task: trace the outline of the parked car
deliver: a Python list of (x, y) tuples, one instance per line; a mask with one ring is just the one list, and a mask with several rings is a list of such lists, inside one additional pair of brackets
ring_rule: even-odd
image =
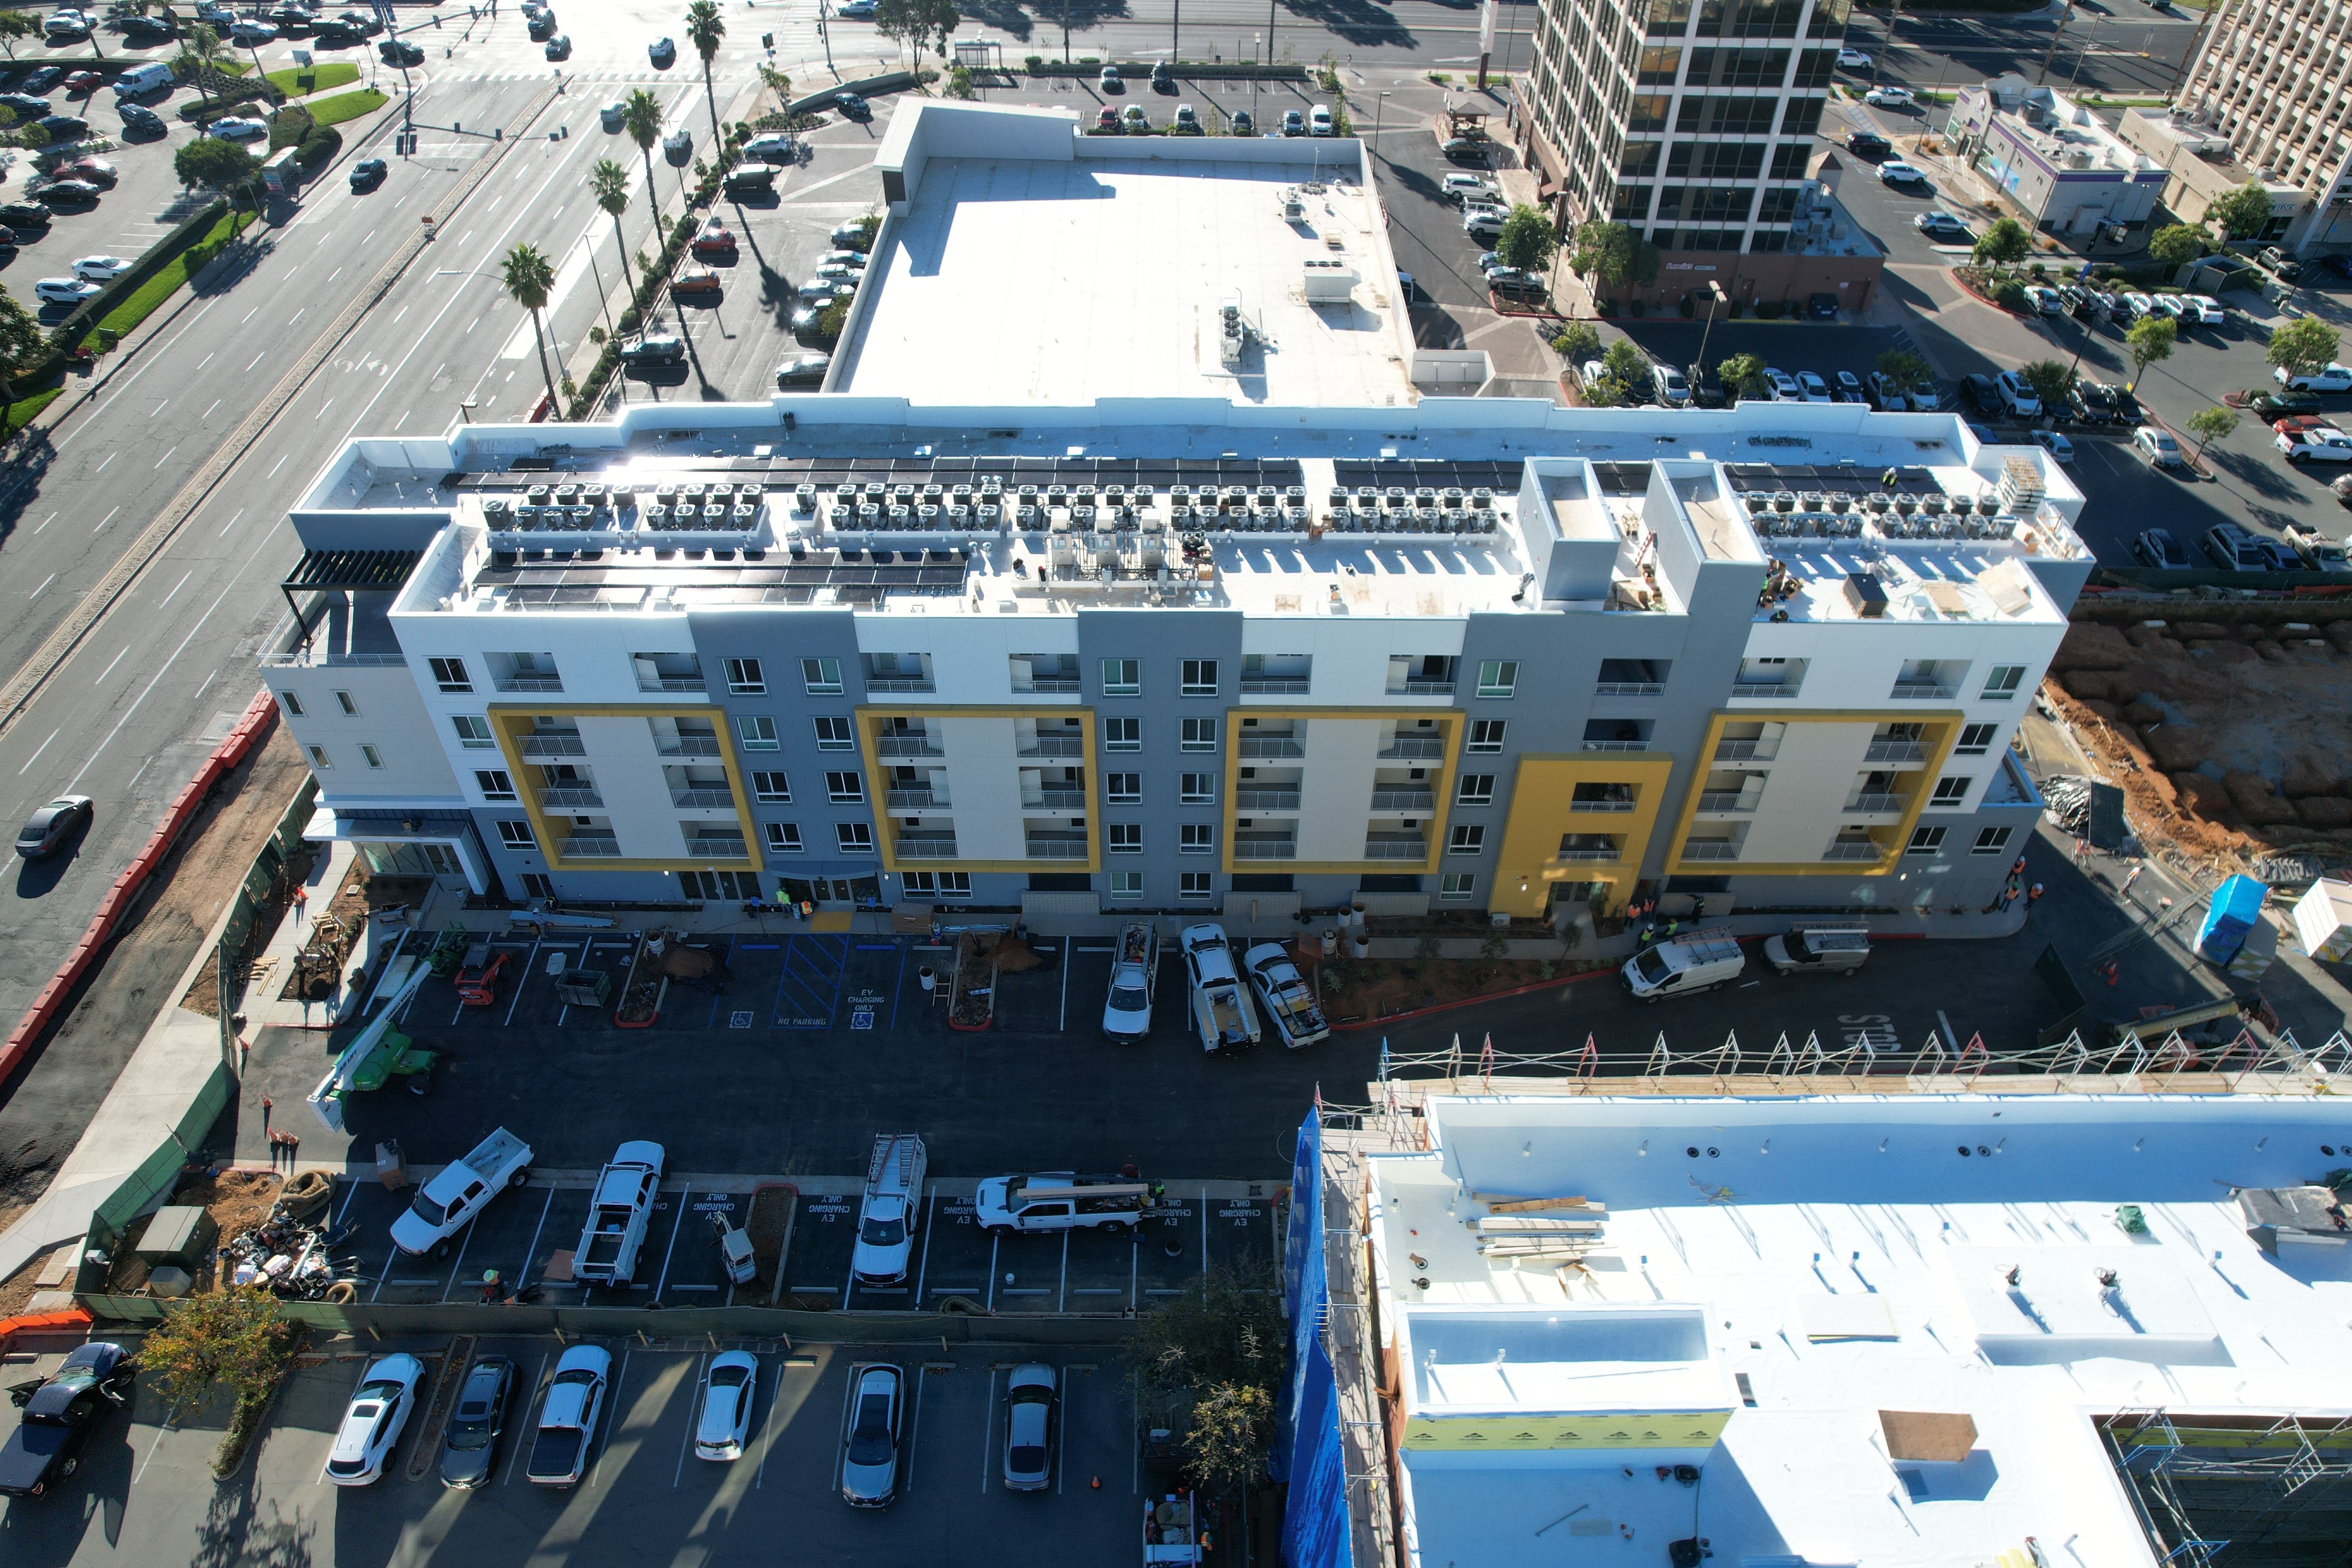
[(719, 295), (723, 290), (723, 282), (717, 269), (708, 268), (688, 267), (678, 270), (670, 280), (670, 290), (675, 295)]
[(1117, 937), (1101, 1027), (1106, 1038), (1119, 1044), (1138, 1044), (1149, 1036), (1160, 956), (1157, 930), (1148, 920), (1125, 923)]
[(97, 157), (84, 157), (63, 165), (58, 172), (60, 177), (76, 180), (105, 189), (113, 189), (120, 182), (120, 170), (115, 164)]
[(487, 1484), (495, 1469), (500, 1439), (517, 1378), (515, 1363), (499, 1356), (476, 1359), (466, 1374), (444, 1435), (438, 1472), (444, 1487), (467, 1490)]
[[(1493, 144), (1488, 138), (1465, 136), (1449, 138), (1441, 144), (1441, 153), (1450, 163), (1482, 167), (1491, 165)], [(1236, 129), (1239, 133), (1247, 133), (1247, 126), (1237, 123)], [(1237, 121), (1244, 117), (1237, 114)]]
[(869, 102), (862, 96), (853, 91), (845, 90), (835, 93), (834, 101), (838, 111), (848, 120), (864, 121), (873, 118)]
[(2169, 530), (2163, 528), (2151, 528), (2141, 531), (2135, 540), (2134, 553), (2143, 563), (2158, 570), (2184, 570), (2191, 567), (2192, 563), (2187, 552)]
[(2185, 306), (2184, 318), (2192, 313), (2197, 323), (2217, 327), (2226, 323), (2226, 311), (2219, 300), (2209, 295), (2192, 294), (2181, 297)]
[(2062, 464), (2072, 463), (2074, 458), (2074, 449), (2070, 438), (2055, 430), (2038, 429), (2032, 432), (2033, 440), (2050, 453), (2053, 459)]
[(220, 139), (244, 141), (268, 136), (268, 127), (264, 121), (239, 116), (227, 116), (211, 121), (203, 131), (204, 135)]
[(831, 276), (827, 268), (847, 268), (846, 276), (862, 276), (870, 259), (864, 252), (852, 249), (837, 249), (822, 253), (817, 258), (815, 265), (820, 274)]
[(2305, 569), (2336, 575), (2352, 575), (2352, 554), (2347, 554), (2346, 544), (2329, 540), (2315, 527), (2299, 527), (2291, 522), (2285, 528), (2286, 540)]
[(2040, 399), (2017, 371), (2002, 371), (1994, 379), (1994, 387), (2001, 407), (2014, 416), (2026, 418), (2038, 417), (2042, 411)]
[(1889, 185), (1923, 186), (1927, 184), (1926, 174), (1917, 167), (1898, 160), (1893, 160), (1877, 165), (1877, 174), (1882, 183)]
[(102, 292), (100, 285), (74, 278), (48, 278), (37, 280), (34, 286), (34, 296), (41, 304), (74, 306)]
[(2274, 438), (2275, 445), (2290, 462), (2305, 461), (2352, 462), (2352, 437), (2330, 425), (2301, 431), (2277, 434)]
[(1869, 89), (1864, 95), (1864, 102), (1872, 107), (1893, 108), (1909, 108), (1916, 102), (1912, 90), (1903, 87), (1892, 85), (1882, 85)]
[(829, 298), (824, 303), (798, 305), (792, 312), (789, 321), (789, 329), (796, 339), (804, 342), (825, 342), (830, 340), (824, 329), (824, 319), (830, 303)]
[(1869, 70), (1873, 65), (1873, 57), (1864, 51), (1851, 47), (1842, 47), (1839, 52), (1838, 62), (1840, 69), (1857, 70)]
[(2352, 369), (2342, 363), (2331, 363), (2319, 372), (2308, 374), (2292, 374), (2283, 366), (2273, 372), (2273, 380), (2289, 391), (2327, 394), (2352, 391)]
[(2029, 309), (2036, 313), (2047, 316), (2064, 314), (2064, 302), (2055, 289), (2042, 285), (2027, 285), (2023, 291)]
[(118, 107), (121, 119), (127, 132), (134, 132), (143, 135), (167, 133), (168, 127), (163, 120), (151, 109), (137, 104), (124, 104)]
[(1776, 368), (1767, 367), (1762, 374), (1770, 389), (1773, 401), (1804, 401), (1800, 384), (1795, 378)]
[(1874, 406), (1883, 411), (1903, 411), (1910, 407), (1908, 392), (1899, 389), (1894, 379), (1883, 373), (1874, 371), (1868, 377), (1869, 400)]
[(2293, 282), (2299, 280), (2302, 269), (2301, 264), (2276, 247), (2269, 247), (2258, 253), (2255, 258), (2259, 265), (2272, 273), (2283, 281)]
[(1305, 134), (1305, 121), (1300, 111), (1295, 109), (1285, 111), (1281, 122), (1281, 134), (1286, 137), (1297, 137)]
[(1820, 374), (1810, 370), (1797, 372), (1796, 380), (1801, 400), (1808, 403), (1832, 403), (1827, 384)]
[(610, 1352), (592, 1345), (574, 1343), (563, 1352), (543, 1402), (524, 1477), (530, 1484), (560, 1488), (573, 1487), (585, 1476), (603, 1415), (612, 1367)]
[(47, 208), (36, 202), (14, 201), (0, 204), (0, 221), (17, 230), (47, 228), (51, 223), (53, 216)]
[(1121, 113), (1121, 127), (1123, 134), (1145, 134), (1151, 129), (1147, 113), (1139, 104), (1129, 104)]
[(1849, 150), (1860, 157), (1873, 161), (1891, 156), (1894, 147), (1888, 139), (1874, 132), (1856, 130), (1847, 134), (1846, 144)]
[(717, 1462), (730, 1462), (740, 1458), (745, 1450), (757, 1389), (759, 1364), (754, 1354), (739, 1350), (719, 1353), (710, 1363), (696, 1423), (694, 1445), (697, 1458)]
[(1123, 92), (1124, 81), (1119, 68), (1114, 64), (1108, 64), (1101, 68), (1098, 77), (1098, 86), (1107, 92)]
[(690, 243), (690, 249), (697, 254), (731, 254), (739, 248), (736, 237), (718, 218), (708, 220), (704, 227), (696, 234)]
[(1962, 222), (1948, 212), (1937, 209), (1917, 214), (1914, 218), (1915, 226), (1932, 239), (1945, 243), (1967, 243), (1972, 239), (1972, 234)]
[(768, 133), (751, 139), (744, 144), (742, 151), (745, 157), (753, 159), (788, 161), (795, 155), (795, 143), (791, 136), (782, 133)]
[(2334, 422), (2329, 416), (2319, 415), (2296, 415), (2273, 421), (2271, 426), (2276, 434), (2299, 433), (2329, 426)]
[(798, 386), (816, 386), (822, 384), (829, 370), (832, 356), (824, 353), (810, 353), (793, 356), (781, 363), (775, 371), (775, 383), (779, 390)]
[(109, 1342), (89, 1342), (69, 1352), (60, 1367), (28, 1391), (18, 1425), (0, 1447), (0, 1496), (27, 1499), (41, 1497), (78, 1470), (87, 1441), (110, 1410), (122, 1407), (128, 1401), (133, 1375), (123, 1346)]
[(348, 175), (350, 187), (354, 193), (370, 190), (382, 184), (388, 176), (388, 162), (381, 158), (370, 158), (358, 161), (352, 167)]
[(1155, 89), (1165, 92), (1173, 92), (1175, 79), (1173, 71), (1166, 61), (1153, 63), (1150, 71), (1150, 83)]
[(855, 291), (840, 281), (823, 279), (811, 279), (799, 286), (796, 290), (797, 297), (805, 303), (813, 306), (823, 307), (837, 298)]
[(251, 47), (275, 42), (278, 36), (276, 29), (264, 22), (249, 18), (242, 18), (230, 26), (229, 40), (241, 47)]
[(1441, 188), (1449, 199), (1460, 205), (1474, 195), (1492, 195), (1496, 188), (1486, 176), (1465, 174), (1447, 174), (1442, 177)]
[(52, 207), (70, 206), (75, 207), (86, 206), (98, 201), (102, 194), (98, 186), (82, 181), (68, 179), (55, 179), (27, 191), (36, 200)]
[(2177, 441), (2169, 432), (2155, 426), (2142, 425), (2134, 433), (2134, 446), (2152, 466), (2165, 468), (2182, 466), (2184, 460)]
[[(23, 84), (24, 90), (32, 93), (46, 93), (66, 78), (62, 67), (46, 66), (35, 70), (26, 77)], [(77, 75), (95, 75), (95, 73), (78, 72)]]
[(36, 121), (47, 137), (50, 146), (84, 140), (89, 134), (89, 124), (82, 117), (62, 114), (51, 114)]
[(1328, 105), (1318, 103), (1309, 110), (1309, 134), (1316, 137), (1330, 137), (1336, 133), (1335, 119)]
[(19, 90), (0, 94), (0, 107), (5, 107), (20, 121), (37, 120), (51, 112), (51, 107), (47, 99)]
[(1005, 1443), (1003, 1470), (1003, 1487), (1013, 1491), (1042, 1491), (1049, 1486), (1058, 1392), (1055, 1369), (1041, 1363), (1024, 1363), (1013, 1368), (1007, 1378)]
[(649, 60), (656, 68), (667, 68), (675, 63), (677, 57), (677, 49), (673, 39), (666, 36), (656, 39), (648, 47)]
[(854, 1508), (880, 1508), (894, 1501), (898, 1480), (903, 1374), (898, 1365), (876, 1363), (856, 1370), (848, 1430), (845, 1437), (840, 1476), (841, 1495)]
[[(601, 126), (607, 131), (616, 131), (622, 128), (625, 122), (627, 106), (625, 100), (616, 99), (604, 102), (598, 109)], [(780, 137), (762, 137), (757, 141), (785, 140)], [(745, 152), (750, 153), (751, 149), (748, 144)]]
[(127, 259), (109, 255), (92, 255), (78, 258), (71, 264), (76, 277), (93, 282), (107, 282), (129, 268), (131, 263)]
[(1651, 375), (1654, 392), (1662, 406), (1675, 408), (1688, 406), (1692, 400), (1691, 389), (1683, 373), (1670, 365), (1660, 363), (1652, 365)]
[(1115, 106), (1105, 104), (1098, 109), (1094, 132), (1098, 134), (1118, 134), (1119, 126), (1118, 111)]
[(388, 38), (380, 41), (377, 46), (379, 57), (384, 63), (397, 67), (421, 66), (425, 57), (423, 47), (410, 40), (398, 38)]
[(625, 364), (664, 364), (678, 363), (685, 358), (685, 344), (679, 337), (668, 334), (646, 334), (623, 346), (616, 352), (616, 357)]
[(1546, 292), (1546, 283), (1540, 275), (1521, 269), (1506, 268), (1497, 269), (1486, 279), (1487, 288), (1494, 293), (1523, 298), (1539, 298)]
[[(2306, 392), (2258, 393), (2249, 398), (2246, 406), (2258, 416), (2268, 421), (2284, 416), (2315, 413), (2321, 409), (2323, 404), (2316, 395)], [(9, 221), (6, 207), (0, 205), (0, 221)]]
[(2072, 395), (2080, 417), (2085, 422), (2096, 424), (2137, 425), (2141, 420), (2141, 410), (2131, 392), (2119, 385), (2092, 382), (2077, 383)]
[(1467, 237), (1482, 244), (1491, 244), (1499, 240), (1504, 222), (1502, 215), (1494, 209), (1481, 207), (1465, 210), (1461, 221), (1463, 230)]
[(2137, 321), (2150, 314), (2155, 307), (2151, 296), (2136, 290), (2126, 290), (2112, 297), (2121, 307), (2116, 319), (2127, 323)]
[(2221, 522), (2207, 530), (2202, 542), (2208, 554), (2223, 570), (2263, 571), (2270, 569), (2270, 557), (2258, 538), (2237, 523)]
[(73, 97), (86, 97), (104, 84), (106, 79), (100, 73), (88, 70), (78, 70), (64, 78), (63, 87), (68, 95)]
[(572, 47), (567, 34), (559, 34), (547, 39), (544, 46), (544, 58), (551, 61), (561, 61), (570, 58)]
[(397, 1353), (378, 1358), (367, 1368), (339, 1426), (325, 1468), (325, 1479), (332, 1485), (346, 1487), (368, 1486), (379, 1479), (417, 1404), (424, 1365), (415, 1355)]

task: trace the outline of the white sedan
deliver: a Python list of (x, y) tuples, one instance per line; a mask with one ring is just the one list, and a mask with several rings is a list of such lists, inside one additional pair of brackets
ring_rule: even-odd
[(366, 1370), (339, 1428), (324, 1472), (331, 1484), (346, 1487), (366, 1486), (378, 1479), (415, 1406), (424, 1372), (423, 1363), (414, 1355), (400, 1353), (380, 1358)]
[(1877, 174), (1883, 184), (1889, 184), (1918, 185), (1927, 184), (1927, 175), (1923, 170), (1896, 159), (1878, 165)]
[(1897, 86), (1887, 85), (1872, 88), (1864, 96), (1864, 102), (1872, 107), (1907, 108), (1914, 104), (1915, 99), (1910, 89)]
[(1838, 64), (1842, 69), (1868, 70), (1873, 66), (1873, 57), (1864, 51), (1850, 47), (1843, 47), (1839, 52)]
[(1797, 380), (1802, 400), (1808, 403), (1829, 403), (1833, 401), (1826, 382), (1817, 373), (1808, 370), (1797, 374)]
[(2034, 441), (2051, 454), (2054, 460), (2062, 464), (2073, 462), (2074, 456), (2074, 449), (2070, 439), (2063, 434), (2053, 430), (2037, 429), (2032, 433)]
[(791, 137), (782, 133), (770, 133), (755, 137), (744, 144), (742, 151), (746, 158), (760, 159), (774, 158), (786, 159), (793, 155), (794, 144)]
[(102, 282), (110, 280), (133, 265), (128, 259), (108, 255), (93, 255), (76, 259), (71, 265), (76, 277), (90, 281)]
[(694, 1451), (699, 1459), (728, 1463), (743, 1456), (755, 1398), (759, 1367), (756, 1358), (747, 1352), (732, 1351), (719, 1354), (710, 1364), (696, 1428)]
[(2303, 430), (2280, 433), (2275, 438), (2276, 447), (2290, 461), (2315, 460), (2342, 463), (2352, 462), (2352, 437), (2332, 426), (2319, 426)]
[(248, 140), (264, 137), (269, 133), (267, 122), (255, 119), (233, 116), (214, 121), (205, 128), (204, 134), (216, 138), (231, 140)]

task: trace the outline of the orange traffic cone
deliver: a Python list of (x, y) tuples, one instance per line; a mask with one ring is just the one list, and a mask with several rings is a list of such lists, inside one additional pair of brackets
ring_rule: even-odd
[(1102, 1484), (1099, 1476), (1096, 1475), (1090, 1480), (1090, 1489), (1100, 1489)]

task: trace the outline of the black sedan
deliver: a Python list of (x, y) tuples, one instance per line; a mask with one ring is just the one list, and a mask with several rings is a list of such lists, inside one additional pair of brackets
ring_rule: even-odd
[(36, 121), (47, 136), (51, 144), (76, 142), (85, 139), (89, 134), (88, 122), (80, 117), (62, 114), (52, 114)]
[(855, 121), (870, 120), (872, 113), (869, 103), (864, 97), (853, 91), (844, 90), (834, 94), (834, 101), (837, 110), (844, 117)]
[(42, 858), (59, 851), (76, 832), (87, 826), (94, 816), (94, 805), (90, 797), (80, 795), (61, 796), (35, 810), (21, 829), (16, 842), (16, 852), (27, 860)]
[(74, 1350), (53, 1375), (37, 1383), (19, 1384), (9, 1392), (25, 1407), (21, 1422), (0, 1448), (0, 1495), (17, 1498), (37, 1498), (79, 1469), (80, 1450), (108, 1411), (126, 1404), (132, 1377), (121, 1345), (94, 1341)]
[(65, 73), (61, 68), (51, 66), (36, 70), (24, 82), (25, 90), (31, 93), (43, 93), (54, 87), (63, 79)]
[(77, 179), (59, 179), (50, 183), (32, 193), (37, 200), (51, 206), (83, 206), (97, 203), (101, 194), (100, 186)]
[(355, 163), (349, 172), (350, 188), (355, 192), (369, 190), (382, 184), (388, 174), (388, 163), (383, 158), (367, 158)]
[(41, 229), (48, 227), (53, 216), (46, 207), (36, 202), (25, 201), (0, 202), (0, 222), (17, 229)]
[(18, 120), (37, 119), (52, 112), (47, 100), (18, 91), (0, 93), (0, 107), (5, 107), (17, 116)]
[(1874, 132), (1857, 130), (1849, 133), (1845, 142), (1849, 150), (1863, 158), (1874, 160), (1887, 158), (1893, 152), (1892, 143), (1885, 137)]

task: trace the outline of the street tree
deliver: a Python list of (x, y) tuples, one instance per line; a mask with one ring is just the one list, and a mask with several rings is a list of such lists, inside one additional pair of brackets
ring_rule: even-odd
[(173, 171), (184, 187), (226, 192), (250, 183), (258, 168), (257, 161), (239, 144), (211, 136), (184, 142), (173, 154)]
[(1602, 357), (1601, 363), (1606, 373), (1630, 392), (1644, 385), (1650, 378), (1651, 362), (1640, 348), (1629, 341), (1622, 339), (1610, 346)]
[(2076, 379), (2076, 373), (2065, 363), (2053, 359), (2028, 362), (2020, 368), (2019, 376), (2034, 393), (2045, 412), (2054, 418), (2065, 405)]
[(2014, 219), (2004, 216), (1992, 223), (1975, 244), (1972, 259), (1979, 267), (1990, 266), (1996, 271), (2022, 260), (2032, 253), (2032, 244), (2030, 232)]
[(1538, 272), (1549, 265), (1558, 249), (1558, 239), (1551, 222), (1542, 210), (1529, 204), (1516, 205), (1506, 218), (1496, 247), (1504, 266)]
[(923, 17), (921, 0), (878, 0), (870, 20), (876, 32), (898, 44), (902, 50), (910, 44), (919, 53), (929, 30), (929, 22)]
[(716, 0), (691, 0), (686, 12), (685, 31), (700, 58), (706, 89), (706, 99), (712, 128), (714, 156), (719, 155), (725, 144), (717, 116), (711, 67), (727, 31)]
[(2341, 342), (2337, 331), (2316, 318), (2305, 315), (2273, 331), (2265, 356), (2268, 363), (2292, 376), (2315, 374), (2336, 361)]
[(2227, 437), (2235, 429), (2241, 419), (2238, 412), (2226, 406), (2211, 405), (2191, 414), (2185, 422), (2187, 430), (2200, 437), (2196, 456), (2199, 459), (2211, 440)]
[(1599, 331), (1588, 321), (1573, 320), (1565, 323), (1560, 331), (1551, 339), (1551, 346), (1574, 367), (1580, 368), (1586, 361), (1599, 357), (1603, 351)]
[(658, 256), (662, 248), (658, 197), (656, 194), (651, 152), (660, 138), (663, 118), (661, 104), (647, 89), (640, 88), (632, 90), (624, 100), (623, 120), (624, 132), (639, 149), (644, 162), (656, 252)]
[(2202, 230), (2193, 226), (2174, 224), (2157, 230), (2149, 241), (2147, 254), (2150, 259), (2169, 271), (2200, 257), (2206, 248), (2206, 237)]
[(268, 1289), (257, 1286), (197, 1294), (168, 1307), (162, 1321), (148, 1332), (137, 1353), (137, 1368), (149, 1391), (161, 1396), (166, 1404), (193, 1413), (224, 1392), (233, 1400), (233, 1416), (215, 1467), (234, 1462), (289, 1366), (299, 1335)]
[(1625, 401), (1624, 388), (1617, 379), (1605, 374), (1580, 382), (1580, 395), (1584, 405), (1590, 407), (1614, 407), (1622, 405)]
[(793, 100), (793, 81), (788, 73), (772, 65), (761, 63), (757, 68), (759, 79), (766, 89), (776, 96), (780, 110), (788, 110)]
[(0, 289), (0, 379), (13, 385), (14, 379), (40, 351), (45, 338), (37, 320), (16, 299)]
[(1611, 289), (1626, 289), (1645, 284), (1655, 279), (1661, 263), (1659, 250), (1624, 224), (1605, 220), (1590, 220), (1578, 228), (1570, 265), (1576, 273), (1596, 276)]
[(942, 61), (948, 58), (950, 37), (959, 27), (962, 18), (959, 8), (953, 0), (919, 0), (919, 12), (932, 40), (935, 53)]
[(1924, 358), (1914, 353), (1903, 350), (1889, 350), (1877, 356), (1875, 370), (1886, 378), (1897, 392), (1906, 392), (1928, 385), (1933, 378), (1932, 369)]
[(500, 263), (504, 285), (510, 297), (529, 311), (551, 405), (557, 401), (556, 388), (548, 360), (541, 318), (553, 287), (555, 270), (546, 256), (535, 247), (527, 243), (515, 246)]
[(41, 29), (39, 19), (32, 14), (14, 9), (0, 12), (0, 47), (4, 47), (11, 59), (15, 58), (15, 45), (16, 40), (38, 35)]
[(2250, 180), (2209, 205), (2206, 219), (2219, 226), (2227, 240), (2244, 240), (2257, 237), (2272, 216), (2272, 203), (2270, 195), (2260, 180)]
[(2169, 356), (2178, 338), (2178, 323), (2170, 318), (2149, 316), (2136, 322), (2126, 331), (2126, 347), (2134, 365), (2134, 376), (2128, 390), (2135, 391), (2147, 367)]
[(591, 169), (591, 188), (595, 204), (614, 221), (616, 249), (620, 251), (624, 268), (624, 278), (634, 299), (637, 285), (632, 270), (620, 220), (629, 203), (625, 169), (620, 163), (609, 157), (601, 159)]
[(1721, 361), (1717, 367), (1718, 380), (1727, 394), (1735, 400), (1761, 395), (1766, 388), (1765, 363), (1759, 355), (1742, 353)]

